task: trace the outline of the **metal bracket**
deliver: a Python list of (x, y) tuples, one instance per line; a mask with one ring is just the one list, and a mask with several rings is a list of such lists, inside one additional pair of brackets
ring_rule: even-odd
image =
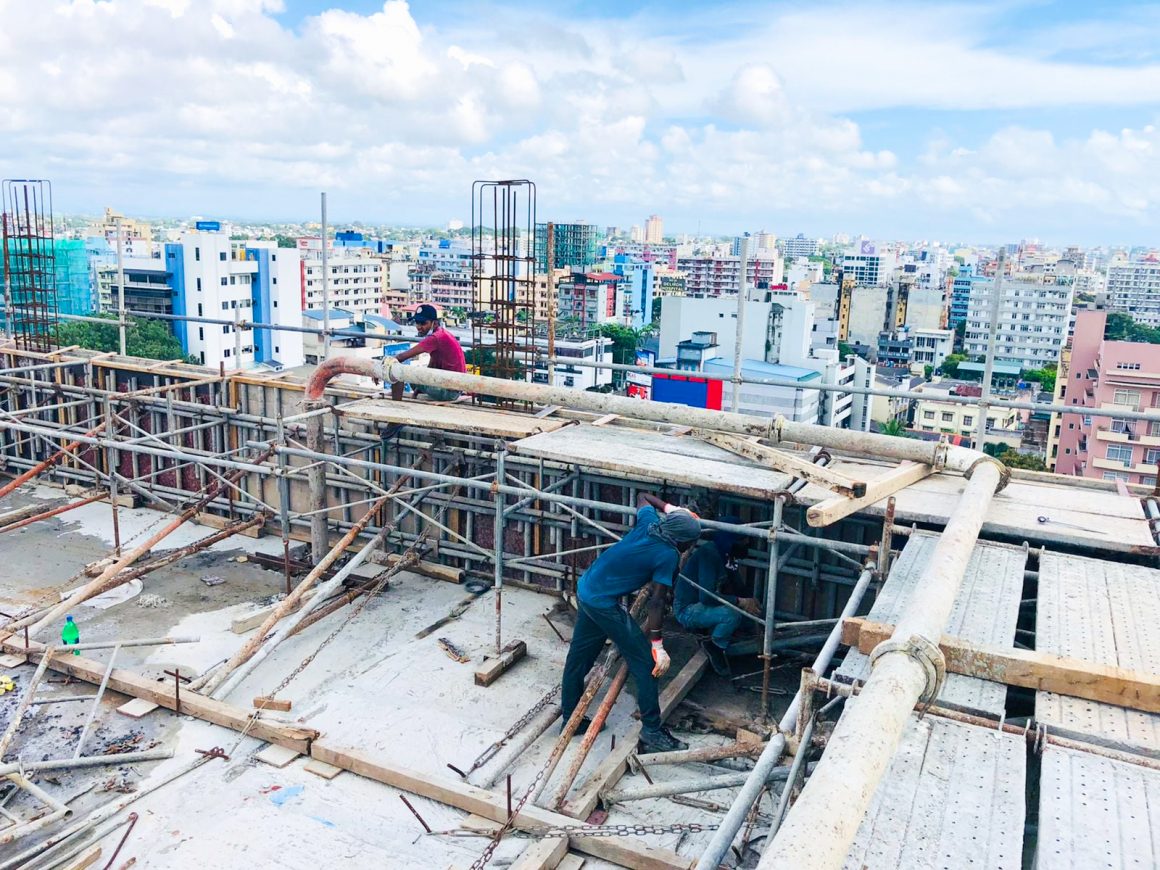
[(905, 641), (887, 640), (877, 645), (870, 655), (871, 667), (875, 665), (879, 658), (887, 654), (901, 652), (922, 666), (926, 676), (926, 687), (919, 701), (927, 707), (937, 698), (946, 677), (946, 664), (945, 659), (937, 644), (919, 635), (913, 635)]

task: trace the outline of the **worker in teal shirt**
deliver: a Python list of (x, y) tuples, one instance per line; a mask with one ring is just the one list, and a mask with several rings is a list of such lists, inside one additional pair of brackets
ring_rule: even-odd
[[(674, 615), (682, 626), (691, 630), (708, 630), (712, 635), (702, 644), (715, 671), (723, 677), (732, 673), (726, 653), (732, 637), (741, 623), (742, 615), (720, 602), (712, 593), (747, 612), (756, 615), (761, 612), (757, 600), (723, 593), (722, 585), (736, 570), (736, 560), (744, 555), (744, 540), (733, 532), (717, 530), (711, 540), (701, 543), (687, 560), (676, 586), (673, 609)], [(735, 517), (722, 517), (720, 521), (735, 524), (741, 522)]]
[[(664, 727), (661, 719), (657, 681), (670, 667), (670, 659), (663, 646), (662, 629), (667, 600), (678, 570), (680, 555), (698, 539), (701, 526), (695, 514), (648, 494), (640, 494), (636, 524), (624, 538), (602, 553), (581, 577), (577, 588), (578, 614), (564, 670), (561, 701), (563, 719), (567, 723), (583, 693), (585, 678), (609, 638), (617, 647), (634, 680), (642, 725), (639, 745), (641, 752), (671, 751), (688, 748)], [(646, 623), (649, 639), (620, 603), (621, 597), (635, 592), (650, 584)], [(587, 731), (587, 723), (582, 721), (580, 731)]]

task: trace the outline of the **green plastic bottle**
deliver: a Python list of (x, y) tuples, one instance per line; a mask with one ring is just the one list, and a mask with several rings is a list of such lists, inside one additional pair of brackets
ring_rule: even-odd
[[(61, 632), (62, 642), (66, 645), (74, 645), (79, 643), (79, 630), (71, 615), (66, 617), (66, 622)], [(80, 655), (79, 651), (74, 651), (74, 655)]]

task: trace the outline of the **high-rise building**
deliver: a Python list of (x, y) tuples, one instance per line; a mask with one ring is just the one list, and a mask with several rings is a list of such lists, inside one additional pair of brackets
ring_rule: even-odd
[[(686, 274), (686, 294), (690, 296), (711, 297), (735, 295), (741, 291), (741, 273), (740, 256), (691, 256), (678, 258), (677, 269)], [(747, 262), (748, 283), (751, 289), (767, 288), (781, 283), (783, 274), (783, 260), (774, 252), (765, 258), (750, 257)]]
[(893, 252), (880, 248), (873, 242), (864, 239), (855, 251), (846, 253), (843, 257), (841, 267), (844, 280), (853, 279), (855, 286), (870, 287), (885, 285), (890, 281), (897, 263), (897, 258)]
[[(1058, 362), (1061, 349), (1067, 339), (1073, 292), (1073, 285), (1006, 280), (1001, 285), (1001, 296), (994, 357), (997, 362), (1017, 364), (1024, 370), (1041, 368), (1045, 365)], [(987, 354), (990, 317), (990, 303), (995, 285), (992, 281), (974, 283), (971, 288), (964, 339), (964, 352), (974, 357)]]
[(977, 283), (985, 283), (991, 280), (980, 275), (976, 275), (968, 271), (962, 271), (953, 279), (949, 311), (948, 326), (953, 329), (959, 324), (966, 321), (973, 286)]
[(814, 256), (817, 252), (818, 243), (817, 239), (804, 237), (804, 234), (799, 233), (795, 237), (783, 240), (784, 254), (787, 260), (798, 257), (805, 257)]
[[(595, 225), (586, 223), (554, 223), (553, 228), (553, 257), (552, 268), (560, 268), (578, 272), (591, 271), (597, 264), (597, 247), (599, 240), (599, 231)], [(546, 223), (537, 223), (535, 230), (536, 271), (542, 274), (548, 271), (547, 255), (548, 235)]]
[[(383, 306), (384, 263), (378, 258), (362, 253), (353, 253), (340, 249), (328, 251), (327, 264), (328, 276), (327, 295), (330, 306), (348, 310), (356, 314), (379, 314)], [(306, 250), (302, 259), (301, 292), (302, 310), (319, 309), (323, 308), (323, 264), (320, 250)]]
[(1109, 267), (1107, 274), (1107, 304), (1111, 310), (1129, 314), (1136, 321), (1154, 327), (1160, 326), (1160, 260), (1153, 255), (1128, 264)]
[(1047, 459), (1057, 473), (1155, 486), (1160, 465), (1160, 415), (1154, 420), (1115, 420), (1084, 414), (1084, 409), (1110, 407), (1137, 411), (1160, 408), (1160, 346), (1154, 344), (1104, 340), (1107, 311), (1088, 309), (1078, 311), (1074, 333), (1057, 376), (1055, 403), (1075, 407), (1077, 412), (1052, 415)]
[(644, 239), (644, 243), (649, 244), (659, 244), (663, 242), (663, 222), (661, 217), (655, 214), (648, 217), (645, 224)]

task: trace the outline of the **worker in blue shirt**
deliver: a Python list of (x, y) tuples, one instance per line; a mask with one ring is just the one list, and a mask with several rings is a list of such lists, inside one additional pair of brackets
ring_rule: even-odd
[[(744, 540), (732, 532), (719, 530), (714, 533), (713, 539), (700, 544), (687, 560), (676, 586), (673, 609), (675, 617), (682, 626), (691, 630), (711, 630), (711, 637), (702, 643), (713, 669), (721, 676), (728, 676), (731, 671), (726, 651), (742, 617), (738, 612), (722, 604), (709, 593), (715, 593), (727, 601), (754, 615), (760, 614), (760, 606), (756, 599), (721, 593), (722, 583), (736, 571), (736, 560), (745, 554)], [(721, 522), (736, 523), (740, 521), (734, 517), (722, 517)]]
[[(603, 552), (581, 577), (577, 586), (578, 614), (563, 674), (561, 703), (563, 719), (568, 722), (584, 690), (585, 679), (608, 638), (616, 645), (634, 680), (642, 725), (638, 748), (643, 752), (671, 751), (688, 748), (662, 725), (657, 681), (670, 667), (670, 658), (663, 646), (662, 627), (668, 597), (679, 567), (680, 555), (698, 539), (701, 527), (696, 514), (648, 494), (640, 494), (636, 524), (625, 537)], [(647, 607), (647, 638), (619, 600), (638, 590), (651, 583)], [(587, 730), (587, 721), (582, 721), (578, 734)]]

